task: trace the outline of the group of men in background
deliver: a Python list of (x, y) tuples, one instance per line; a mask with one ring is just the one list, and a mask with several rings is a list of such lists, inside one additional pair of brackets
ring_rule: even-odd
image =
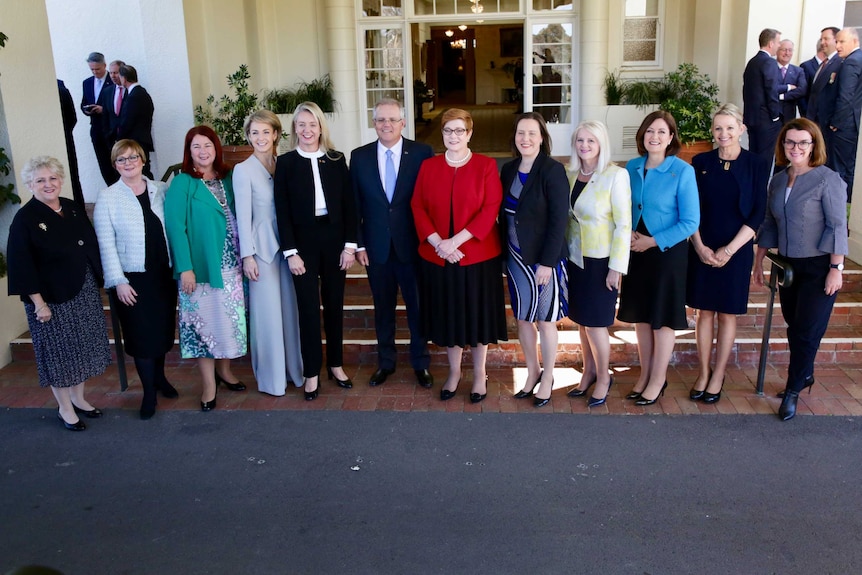
[(862, 55), (858, 33), (855, 28), (826, 27), (822, 30), (815, 56), (798, 67), (790, 63), (794, 47), (790, 40), (782, 40), (780, 31), (765, 28), (759, 35), (760, 51), (747, 64), (743, 77), (744, 120), (749, 132), (749, 149), (772, 159), (777, 137), (783, 124), (799, 116), (805, 117), (815, 122), (823, 134), (827, 150), (828, 165), (837, 172), (847, 184), (848, 203), (852, 193), (862, 100)]
[(154, 109), (153, 100), (143, 86), (139, 85), (136, 68), (117, 59), (107, 64), (103, 54), (94, 51), (88, 56), (87, 61), (92, 75), (83, 81), (83, 95), (80, 108), (84, 114), (90, 117), (90, 134), (100, 171), (108, 186), (119, 180), (119, 176), (111, 161), (111, 149), (114, 143), (121, 139), (132, 139), (139, 143), (148, 155), (143, 171), (148, 178), (153, 179), (150, 167), (150, 156), (154, 149), (152, 134), (152, 124)]

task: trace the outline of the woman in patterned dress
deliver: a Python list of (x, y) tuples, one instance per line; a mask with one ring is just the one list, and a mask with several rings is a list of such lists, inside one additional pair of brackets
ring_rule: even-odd
[(204, 412), (216, 407), (216, 385), (221, 382), (231, 391), (244, 391), (246, 386), (232, 374), (230, 360), (245, 355), (247, 348), (247, 330), (244, 286), (239, 252), (233, 193), (229, 169), (222, 159), (222, 149), (218, 136), (208, 126), (196, 126), (186, 134), (182, 170), (172, 181), (165, 202), (165, 225), (174, 267), (174, 274), (179, 280), (179, 333), (182, 358), (197, 358), (203, 385), (201, 407)]
[[(565, 235), (567, 216), (568, 183), (564, 167), (550, 157), (552, 143), (542, 115), (534, 112), (519, 115), (510, 145), (516, 158), (503, 166), (501, 174), (503, 197), (499, 218), (502, 242), (508, 246), (506, 264), (511, 305), (518, 324), (518, 332), (528, 370), (525, 387), (514, 396), (519, 399), (533, 396), (535, 386), (540, 385), (534, 396), (534, 405), (539, 408), (549, 402), (554, 380), (554, 369), (558, 338), (556, 322), (566, 316), (566, 254)], [(542, 364), (539, 363), (538, 343), (542, 347)]]
[(20, 296), (23, 302), (34, 347), (40, 386), (50, 387), (59, 405), (58, 417), (67, 429), (78, 432), (87, 428), (76, 414), (92, 418), (101, 417), (102, 412), (88, 403), (84, 396), (84, 380), (102, 373), (110, 362), (110, 353), (102, 305), (98, 290), (102, 272), (96, 235), (85, 212), (71, 200), (60, 197), (64, 176), (63, 166), (56, 158), (40, 156), (29, 160), (22, 171), (22, 178), (34, 196), (16, 214), (10, 227), (8, 242), (8, 294)]

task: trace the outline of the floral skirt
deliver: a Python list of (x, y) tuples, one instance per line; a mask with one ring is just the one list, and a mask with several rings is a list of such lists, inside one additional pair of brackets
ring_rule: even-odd
[(215, 288), (207, 283), (198, 283), (194, 291), (188, 295), (179, 290), (179, 338), (182, 358), (202, 358), (231, 359), (243, 356), (247, 351), (247, 330), (245, 296), (241, 267), (220, 270), (225, 288)]

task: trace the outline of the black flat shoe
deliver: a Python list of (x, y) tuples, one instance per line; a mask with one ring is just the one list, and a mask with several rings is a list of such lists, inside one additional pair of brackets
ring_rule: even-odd
[(179, 398), (178, 390), (168, 382), (165, 381), (158, 385), (156, 389), (161, 393), (163, 397), (171, 399)]
[(787, 390), (778, 411), (778, 417), (783, 421), (787, 421), (795, 417), (797, 409), (797, 405), (799, 393), (795, 391)]
[(599, 406), (605, 404), (608, 397), (610, 393), (611, 387), (613, 386), (614, 380), (612, 376), (608, 387), (608, 391), (604, 397), (598, 398), (591, 396), (588, 401), (587, 406), (591, 408)]
[(635, 405), (642, 406), (646, 406), (655, 404), (659, 398), (663, 396), (668, 384), (666, 380), (658, 396), (651, 400), (646, 398), (641, 395), (639, 399), (635, 401)]
[(415, 369), (414, 373), (417, 379), (417, 384), (424, 388), (428, 389), (432, 387), (434, 382), (432, 375), (428, 369)]
[(215, 396), (212, 400), (207, 402), (201, 401), (201, 411), (206, 412), (213, 410), (216, 406), (216, 399)]
[[(381, 385), (385, 382), (389, 375), (393, 374), (395, 370), (394, 369), (378, 368), (372, 375), (369, 380), (369, 385), (373, 387)], [(331, 369), (329, 372), (330, 380), (332, 379), (332, 374)]]
[(89, 411), (84, 410), (78, 407), (73, 404), (74, 411), (79, 414), (83, 415), (88, 418), (92, 419), (101, 418), (103, 414), (97, 407)]
[(525, 384), (524, 388), (512, 396), (516, 399), (521, 399), (528, 398), (533, 396), (533, 391), (540, 382), (543, 374), (543, 370), (542, 370), (533, 385), (528, 388), (529, 383)]
[(63, 424), (66, 429), (72, 431), (82, 431), (86, 429), (86, 425), (80, 419), (75, 423), (69, 423), (65, 421), (59, 411), (57, 414), (58, 418)]
[(236, 392), (245, 391), (246, 387), (243, 382), (239, 381), (235, 383), (230, 383), (225, 380), (215, 371), (215, 377), (216, 385), (223, 384), (228, 390)]
[(487, 393), (483, 394), (475, 393), (471, 393), (470, 396), (470, 402), (473, 404), (479, 403), (485, 399), (487, 395)]
[(339, 387), (347, 389), (351, 389), (353, 386), (352, 382), (349, 378), (344, 380), (337, 379), (334, 375), (331, 368), (328, 367), (327, 370), (328, 374), (328, 378), (330, 381), (334, 379)]
[(584, 389), (577, 387), (569, 391), (567, 394), (568, 397), (582, 397), (586, 395), (591, 387), (596, 383), (597, 379), (590, 381)]

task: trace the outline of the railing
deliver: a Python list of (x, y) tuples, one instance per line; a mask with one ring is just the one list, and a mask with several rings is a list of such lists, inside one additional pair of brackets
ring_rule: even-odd
[(792, 266), (786, 258), (776, 253), (767, 252), (766, 256), (772, 263), (769, 280), (766, 286), (770, 292), (766, 309), (759, 365), (756, 387), (756, 394), (763, 396), (763, 391), (770, 333), (771, 329), (775, 294), (779, 286), (787, 288), (792, 285), (794, 275)]

